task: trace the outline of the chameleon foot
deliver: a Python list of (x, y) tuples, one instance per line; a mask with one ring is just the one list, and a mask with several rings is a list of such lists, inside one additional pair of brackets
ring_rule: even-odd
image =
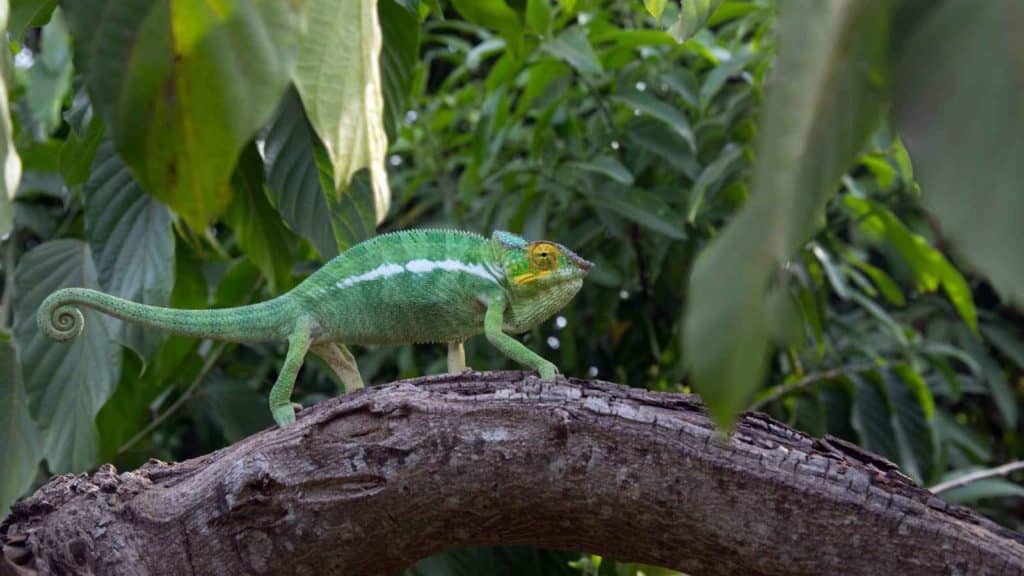
[(548, 362), (541, 365), (538, 369), (539, 375), (542, 380), (555, 380), (556, 376), (558, 372), (557, 367), (552, 363)]
[(272, 414), (275, 421), (279, 427), (295, 422), (295, 407), (290, 403), (272, 409)]

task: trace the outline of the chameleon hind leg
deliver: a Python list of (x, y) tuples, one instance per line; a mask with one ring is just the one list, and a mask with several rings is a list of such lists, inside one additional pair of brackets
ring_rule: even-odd
[(364, 383), (359, 372), (355, 358), (345, 345), (333, 342), (320, 342), (312, 345), (311, 351), (327, 363), (341, 381), (343, 388), (342, 392), (351, 392), (363, 388)]
[(290, 399), (296, 377), (311, 343), (311, 334), (312, 320), (306, 315), (297, 320), (296, 324), (289, 338), (289, 345), (286, 358), (275, 383), (269, 394), (269, 404), (274, 420), (280, 427), (295, 421), (295, 411)]
[(451, 342), (448, 344), (447, 363), (447, 369), (449, 373), (455, 373), (464, 371), (468, 369), (466, 365), (465, 356), (465, 351), (463, 342), (459, 341), (457, 342)]

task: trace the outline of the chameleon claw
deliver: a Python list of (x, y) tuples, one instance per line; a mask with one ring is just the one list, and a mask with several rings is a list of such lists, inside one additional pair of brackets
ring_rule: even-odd
[(294, 405), (290, 403), (276, 408), (272, 410), (273, 417), (276, 423), (280, 427), (282, 427), (295, 422), (295, 410)]

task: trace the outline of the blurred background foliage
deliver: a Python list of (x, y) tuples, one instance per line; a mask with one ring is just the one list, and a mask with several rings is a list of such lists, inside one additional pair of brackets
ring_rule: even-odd
[[(1020, 236), (991, 236), (1024, 213), (987, 192), (959, 199), (962, 220), (948, 224), (944, 206), (927, 199), (935, 168), (970, 155), (965, 170), (938, 174), (967, 189), (971, 179), (1019, 199), (1021, 190), (1003, 185), (1021, 158), (1020, 115), (992, 93), (994, 110), (980, 111), (989, 140), (968, 129), (952, 152), (932, 143), (919, 118), (934, 107), (972, 104), (912, 91), (916, 38), (907, 21), (931, 34), (959, 17), (963, 33), (939, 56), (970, 66), (976, 26), (995, 26), (991, 12), (980, 17), (917, 3), (845, 2), (847, 12), (794, 16), (774, 0), (557, 0), (378, 0), (383, 122), (390, 143), (385, 157), (368, 141), (346, 141), (330, 111), (349, 102), (301, 73), (312, 57), (360, 81), (370, 73), (312, 49), (318, 38), (292, 39), (302, 17), (314, 22), (375, 3), (311, 0), (305, 16), (259, 0), (231, 2), (246, 18), (203, 22), (209, 37), (177, 67), (139, 71), (110, 42), (119, 32), (144, 30), (146, 9), (125, 7), (124, 31), (94, 22), (92, 1), (58, 8), (55, 0), (20, 0), (11, 3), (5, 71), (11, 110), (10, 137), (23, 171), (12, 202), (0, 197), (0, 216), (14, 214), (2, 242), (0, 510), (53, 473), (88, 471), (106, 460), (129, 469), (152, 457), (177, 461), (203, 454), (271, 425), (265, 398), (285, 351), (284, 344), (234, 345), (155, 334), (88, 314), (86, 334), (67, 346), (50, 343), (36, 333), (34, 312), (42, 297), (64, 285), (91, 286), (148, 303), (196, 308), (242, 305), (284, 292), (344, 248), (377, 232), (417, 227), (504, 229), (562, 242), (598, 264), (583, 291), (564, 312), (523, 338), (567, 374), (672, 392), (691, 391), (691, 374), (720, 376), (697, 385), (725, 424), (738, 409), (756, 408), (813, 435), (835, 434), (891, 459), (916, 481), (928, 487), (1024, 458), (1019, 406), (1024, 386), (1024, 320), (1010, 305), (1022, 288), (1003, 247), (984, 262), (974, 256), (987, 240), (961, 241), (961, 229), (991, 216), (990, 242), (1019, 247)], [(420, 562), (408, 574), (669, 574), (663, 570), (575, 553), (499, 547), (452, 551)], [(372, 384), (444, 371), (444, 352), (434, 345), (357, 350), (362, 377)], [(1024, 522), (1024, 489), (1004, 474), (940, 492), (1018, 530)], [(308, 405), (340, 392), (328, 368), (312, 360), (300, 374), (294, 398)], [(483, 342), (470, 340), (466, 359), (477, 369), (516, 368)], [(256, 62), (214, 58), (240, 37), (256, 43)], [(201, 79), (209, 85), (167, 105), (158, 87)], [(253, 41), (239, 23), (262, 23), (275, 46)], [(831, 85), (800, 74), (808, 69), (843, 71)], [(362, 169), (349, 180), (335, 176), (353, 156)], [(873, 69), (875, 57), (891, 48), (896, 60)], [(801, 26), (825, 29), (784, 44)], [(891, 29), (904, 32), (891, 47), (879, 39)]]

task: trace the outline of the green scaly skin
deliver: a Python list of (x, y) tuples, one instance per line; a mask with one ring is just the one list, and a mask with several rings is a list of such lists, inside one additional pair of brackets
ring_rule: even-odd
[(242, 307), (210, 310), (183, 310), (139, 304), (90, 289), (72, 288), (55, 291), (41, 305), (37, 318), (40, 329), (54, 340), (66, 341), (82, 333), (85, 321), (79, 306), (86, 306), (127, 321), (177, 334), (235, 342), (288, 341), (287, 356), (269, 398), (272, 414), (280, 426), (296, 419), (290, 398), (294, 381), (307, 353), (311, 351), (328, 363), (350, 391), (364, 386), (354, 359), (345, 344), (448, 343), (448, 367), (451, 372), (465, 369), (463, 341), (482, 332), (493, 345), (516, 362), (537, 370), (543, 379), (554, 379), (557, 368), (508, 334), (526, 332), (564, 307), (578, 291), (592, 264), (561, 245), (545, 241), (529, 242), (508, 232), (495, 232), (490, 239), (467, 232), (443, 230), (413, 230), (382, 235), (357, 245), (332, 260), (291, 291), (270, 301)]

